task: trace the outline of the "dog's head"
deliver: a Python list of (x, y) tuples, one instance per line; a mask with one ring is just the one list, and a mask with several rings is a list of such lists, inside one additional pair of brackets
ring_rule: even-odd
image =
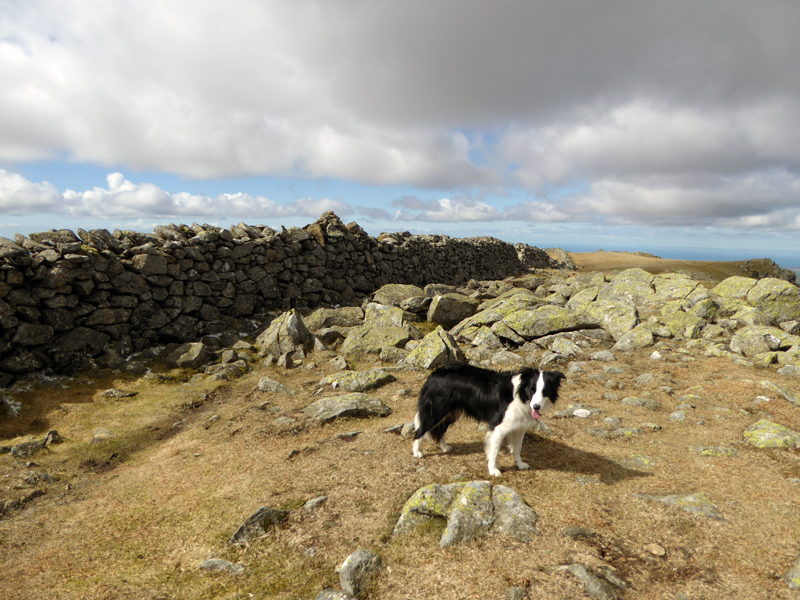
[(512, 378), (514, 386), (514, 396), (523, 403), (529, 404), (532, 418), (538, 419), (541, 415), (550, 411), (553, 407), (558, 398), (558, 393), (561, 382), (566, 378), (563, 373), (556, 371), (540, 371), (533, 369), (525, 369)]

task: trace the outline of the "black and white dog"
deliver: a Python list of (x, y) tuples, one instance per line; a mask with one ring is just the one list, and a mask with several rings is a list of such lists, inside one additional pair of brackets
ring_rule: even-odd
[(498, 453), (503, 441), (507, 438), (518, 469), (526, 470), (530, 466), (522, 461), (520, 454), (525, 432), (534, 426), (540, 415), (551, 410), (557, 399), (559, 387), (566, 375), (556, 371), (540, 371), (529, 367), (511, 372), (498, 372), (461, 363), (454, 363), (438, 369), (431, 374), (420, 391), (415, 422), (413, 457), (423, 458), (420, 448), (423, 436), (437, 442), (444, 453), (450, 450), (444, 439), (447, 430), (462, 414), (489, 425), (485, 445), (490, 476), (501, 476), (496, 464)]

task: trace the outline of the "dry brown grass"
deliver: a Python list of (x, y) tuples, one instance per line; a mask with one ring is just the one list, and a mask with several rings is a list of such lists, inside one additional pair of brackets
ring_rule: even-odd
[[(389, 535), (405, 500), (424, 484), (488, 478), (480, 433), (471, 422), (459, 422), (448, 436), (454, 452), (446, 456), (427, 445), (423, 461), (411, 458), (411, 442), (383, 429), (412, 419), (416, 394), (427, 374), (411, 372), (373, 393), (395, 411), (386, 419), (340, 421), (321, 427), (307, 421), (300, 410), (318, 397), (313, 394), (326, 369), (258, 372), (231, 383), (187, 385), (107, 378), (71, 383), (69, 387), (31, 391), (21, 420), (1, 424), (5, 446), (56, 428), (67, 441), (33, 458), (35, 465), (0, 455), (0, 498), (22, 498), (38, 487), (47, 493), (0, 520), (0, 599), (313, 598), (321, 589), (338, 584), (334, 569), (357, 547), (379, 551), (385, 566), (372, 598), (506, 598), (509, 586), (526, 585), (535, 598), (584, 598), (581, 584), (549, 569), (574, 561), (611, 563), (632, 587), (624, 597), (651, 600), (676, 597), (769, 599), (794, 597), (780, 578), (800, 555), (799, 485), (788, 479), (800, 477), (800, 457), (796, 451), (755, 449), (741, 443), (743, 429), (762, 416), (800, 431), (800, 410), (779, 398), (754, 406), (764, 377), (791, 390), (798, 385), (770, 371), (746, 368), (719, 358), (685, 362), (677, 348), (662, 363), (649, 360), (650, 350), (617, 356), (627, 372), (612, 378), (623, 386), (617, 396), (639, 395), (632, 378), (654, 372), (658, 383), (647, 388), (663, 406), (657, 411), (626, 407), (603, 396), (610, 390), (586, 374), (570, 379), (563, 388), (562, 404), (579, 401), (605, 412), (589, 419), (546, 419), (555, 437), (527, 436), (522, 455), (533, 470), (517, 472), (508, 453), (500, 456), (501, 483), (512, 487), (540, 514), (540, 535), (531, 545), (491, 536), (455, 548), (439, 549), (437, 527), (397, 540)], [(229, 547), (226, 542), (238, 525), (261, 505), (293, 509), (289, 521), (247, 547)], [(726, 519), (720, 523), (634, 495), (707, 492)], [(619, 416), (626, 427), (652, 422), (663, 428), (626, 439), (600, 439), (584, 431), (600, 425), (604, 416)], [(196, 565), (213, 556), (247, 565), (243, 577), (203, 572)], [(667, 418), (686, 389), (700, 396), (686, 423), (676, 425)], [(264, 394), (255, 389), (259, 377), (266, 374), (298, 391), (294, 396)], [(696, 445), (736, 447), (736, 457), (704, 458), (688, 451)], [(587, 542), (564, 537), (563, 529), (573, 524), (592, 528), (598, 535)], [(95, 427), (114, 429), (118, 438), (95, 447), (88, 444)], [(111, 386), (139, 391), (135, 398), (113, 400), (98, 394)], [(330, 499), (310, 514), (297, 507), (323, 493)], [(45, 473), (58, 477), (56, 482), (25, 483), (26, 476)], [(666, 556), (657, 559), (644, 549), (653, 542), (666, 548)], [(636, 456), (647, 456), (653, 465), (640, 468), (626, 461)], [(580, 483), (578, 476), (596, 476), (602, 483)], [(354, 438), (340, 439), (335, 434), (360, 431)], [(662, 384), (676, 388), (671, 396), (657, 388)], [(604, 364), (590, 364), (590, 373), (602, 372)], [(280, 416), (296, 419), (295, 425), (275, 421)]]

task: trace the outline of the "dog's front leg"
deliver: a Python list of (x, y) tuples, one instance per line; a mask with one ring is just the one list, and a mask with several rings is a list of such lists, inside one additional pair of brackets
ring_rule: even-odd
[(519, 470), (529, 470), (531, 466), (521, 460), (521, 449), (524, 438), (525, 432), (524, 430), (520, 431), (512, 432), (508, 437), (516, 465)]
[(490, 476), (498, 477), (502, 475), (496, 465), (498, 455), (505, 433), (499, 427), (488, 432), (485, 441), (485, 448), (488, 464), (488, 468)]

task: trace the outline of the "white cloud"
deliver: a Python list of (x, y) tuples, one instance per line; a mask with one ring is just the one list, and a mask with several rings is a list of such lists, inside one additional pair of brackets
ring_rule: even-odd
[(52, 211), (57, 212), (61, 210), (62, 195), (56, 188), (47, 182), (39, 183), (32, 183), (20, 175), (0, 169), (0, 213), (16, 215)]
[(222, 194), (216, 197), (189, 194), (184, 192), (171, 194), (150, 183), (135, 184), (127, 180), (119, 173), (108, 174), (108, 189), (97, 187), (83, 192), (67, 190), (62, 194), (51, 185), (33, 183), (21, 176), (4, 170), (0, 170), (0, 209), (9, 214), (34, 214), (40, 212), (50, 212), (72, 217), (112, 218), (117, 217), (182, 217), (193, 218), (208, 217), (253, 219), (262, 218), (307, 217), (314, 219), (326, 211), (334, 211), (344, 216), (352, 211), (349, 205), (339, 200), (304, 198), (287, 203), (278, 203), (262, 196), (254, 197), (247, 194)]

